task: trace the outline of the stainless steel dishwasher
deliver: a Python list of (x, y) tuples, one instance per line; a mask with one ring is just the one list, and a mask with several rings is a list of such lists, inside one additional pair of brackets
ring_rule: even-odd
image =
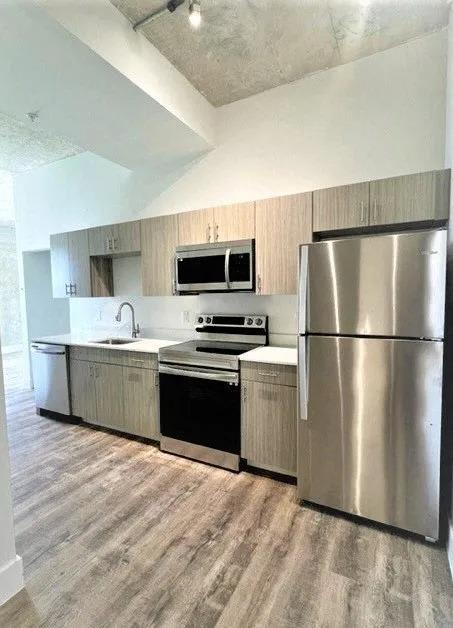
[(39, 343), (31, 343), (31, 350), (32, 366), (36, 408), (66, 415), (71, 415), (68, 369), (68, 358), (67, 347), (63, 345), (59, 345)]

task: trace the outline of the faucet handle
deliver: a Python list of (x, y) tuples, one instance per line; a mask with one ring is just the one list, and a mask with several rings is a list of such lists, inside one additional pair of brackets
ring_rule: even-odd
[(138, 323), (136, 323), (134, 331), (134, 336), (137, 337), (140, 333), (140, 327)]

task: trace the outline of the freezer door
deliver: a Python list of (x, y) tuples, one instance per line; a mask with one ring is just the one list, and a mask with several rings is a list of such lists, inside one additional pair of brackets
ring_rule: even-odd
[(396, 340), (315, 336), (308, 339), (308, 421), (299, 420), (299, 467), (298, 490), (300, 498), (438, 539), (438, 526), (443, 343), (434, 341)]
[(389, 337), (443, 338), (446, 270), (446, 230), (430, 230), (430, 231), (340, 239), (308, 245), (308, 296), (307, 329), (312, 333), (347, 335), (368, 335)]

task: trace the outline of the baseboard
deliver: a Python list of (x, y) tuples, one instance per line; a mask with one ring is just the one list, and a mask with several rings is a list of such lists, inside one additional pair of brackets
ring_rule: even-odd
[(451, 575), (453, 580), (453, 521), (449, 520), (448, 525), (448, 529), (447, 550), (447, 554), (450, 570)]
[(15, 558), (0, 569), (0, 606), (7, 602), (12, 597), (18, 593), (24, 587), (22, 557), (16, 556)]

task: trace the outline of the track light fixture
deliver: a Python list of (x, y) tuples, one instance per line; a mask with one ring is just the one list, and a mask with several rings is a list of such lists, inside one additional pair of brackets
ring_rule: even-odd
[[(133, 25), (133, 29), (136, 31), (165, 14), (168, 12), (172, 13), (181, 5), (186, 1), (184, 0), (170, 0), (159, 9), (139, 21)], [(201, 24), (201, 9), (200, 0), (189, 0), (189, 20), (192, 26), (196, 28)]]
[(193, 27), (198, 28), (201, 22), (201, 8), (199, 0), (190, 0), (189, 11), (189, 21)]

